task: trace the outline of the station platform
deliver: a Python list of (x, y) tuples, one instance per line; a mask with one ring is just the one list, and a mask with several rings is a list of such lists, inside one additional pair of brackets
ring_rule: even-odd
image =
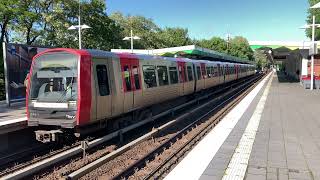
[(25, 128), (27, 124), (26, 120), (27, 120), (26, 116), (26, 112), (25, 103), (19, 103), (9, 107), (2, 105), (0, 107), (0, 134), (6, 133), (9, 132), (14, 131)]
[(172, 171), (166, 176), (165, 180), (182, 179), (199, 179), (203, 180), (228, 179), (264, 180), (301, 179), (311, 180), (320, 179), (320, 120), (319, 116), (320, 100), (320, 91), (316, 90), (312, 91), (304, 89), (299, 83), (292, 82), (282, 74), (274, 72), (270, 74), (259, 84), (231, 111), (220, 122), (215, 128), (194, 147)]

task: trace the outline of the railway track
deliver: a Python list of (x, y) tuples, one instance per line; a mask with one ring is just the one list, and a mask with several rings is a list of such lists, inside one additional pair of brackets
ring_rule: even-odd
[[(31, 147), (27, 149), (17, 153), (11, 154), (0, 159), (1, 165), (1, 167), (5, 167), (7, 168), (1, 170), (0, 175), (0, 177), (5, 176), (12, 173), (37, 163), (66, 151), (76, 147), (80, 145), (80, 142), (76, 142), (70, 145), (65, 145), (62, 147), (57, 147), (55, 146), (56, 144), (47, 145), (43, 144), (33, 147)], [(28, 155), (32, 155), (29, 158)]]
[[(197, 132), (187, 142), (181, 143), (179, 148), (174, 148), (178, 150), (169, 156), (163, 161), (155, 168), (151, 172), (145, 173), (146, 177), (145, 179), (158, 179), (159, 175), (164, 174), (171, 166), (170, 161), (180, 159), (175, 157), (182, 157), (178, 154), (183, 154), (188, 150), (195, 144), (217, 124), (227, 112), (231, 110), (252, 88), (248, 88), (262, 77), (257, 77), (244, 84), (230, 92), (231, 96), (227, 98), (221, 98), (220, 96), (222, 102), (217, 105), (211, 110), (205, 113), (200, 117), (196, 120), (182, 129), (166, 140), (149, 152), (121, 171), (113, 177), (108, 175), (104, 178), (121, 179), (127, 179), (131, 176), (137, 173), (144, 168), (151, 162), (156, 159), (159, 155), (163, 153), (167, 150), (171, 148), (180, 140), (190, 132), (197, 130)], [(112, 155), (108, 155), (101, 158), (65, 176), (66, 179), (78, 179), (97, 168), (101, 166), (105, 163), (111, 160), (117, 155), (114, 154), (121, 154), (125, 151), (132, 148), (136, 144), (142, 141), (141, 140), (131, 143), (127, 146), (117, 152), (115, 151)], [(193, 115), (202, 109), (206, 108), (209, 104), (214, 102), (209, 101), (192, 112), (187, 113), (188, 116)], [(218, 112), (212, 120), (203, 122), (202, 120), (214, 112)], [(169, 126), (166, 127), (161, 127), (159, 131), (155, 133), (148, 134), (145, 138), (149, 138), (162, 131), (169, 127)], [(98, 178), (93, 176), (87, 176), (83, 179), (87, 179)], [(138, 179), (141, 179), (141, 174), (137, 175)], [(177, 124), (173, 123), (169, 125), (173, 126)], [(180, 118), (185, 118), (186, 115), (182, 115), (184, 116)], [(169, 168), (163, 168), (168, 166)]]
[[(152, 161), (156, 159), (158, 155), (165, 152), (166, 150), (173, 149), (171, 153), (166, 158), (160, 157), (163, 158), (162, 162), (155, 166), (152, 171), (148, 171), (148, 173), (144, 173), (145, 175), (143, 179), (159, 179), (163, 178), (166, 173), (172, 169), (174, 165), (178, 163), (181, 158), (188, 152), (205, 136), (214, 128), (225, 115), (233, 109), (255, 86), (248, 89), (244, 88), (229, 98), (225, 100), (220, 104), (209, 111), (200, 117), (195, 121), (180, 131), (174, 136), (161, 145), (157, 147), (151, 152), (133, 164), (116, 175), (113, 179), (127, 179), (135, 174), (139, 174), (139, 170), (143, 169), (146, 166)], [(179, 144), (178, 147), (172, 148), (175, 144), (174, 143), (180, 140), (186, 136), (191, 131), (195, 131), (194, 134), (190, 135), (185, 142)], [(202, 127), (197, 127), (199, 122), (214, 112), (216, 112), (213, 117), (209, 118)], [(141, 173), (138, 178), (141, 179)]]
[[(42, 157), (32, 162), (21, 165), (7, 171), (1, 172), (0, 176), (5, 179), (29, 177), (37, 173), (42, 171), (47, 168), (51, 167), (61, 161), (65, 161), (69, 158), (79, 155), (82, 151), (78, 144), (76, 144), (71, 147), (65, 149), (61, 149), (55, 152)], [(237, 82), (223, 88), (221, 88), (209, 94), (203, 96), (184, 104), (167, 111), (161, 113), (155, 116), (145, 120), (138, 124), (133, 125), (114, 132), (103, 137), (93, 140), (89, 144), (89, 149), (102, 144), (120, 135), (130, 131), (137, 127), (150, 122), (154, 122), (155, 120), (180, 110), (187, 106), (195, 104), (201, 101), (206, 99), (211, 96), (214, 96), (227, 90), (232, 89), (247, 80), (245, 78), (244, 80)], [(175, 121), (170, 121), (164, 125), (150, 132), (128, 144), (119, 148), (119, 149), (108, 154), (109, 160), (116, 157), (118, 155), (117, 152), (122, 151), (122, 153), (127, 150), (135, 144), (153, 136), (158, 133), (163, 129), (164, 129), (178, 121), (180, 121), (178, 117)], [(68, 176), (73, 173), (69, 173), (69, 175), (65, 175), (65, 177), (71, 178)]]

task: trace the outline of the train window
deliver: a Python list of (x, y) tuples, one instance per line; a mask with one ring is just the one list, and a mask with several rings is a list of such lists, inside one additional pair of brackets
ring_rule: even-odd
[(133, 66), (132, 70), (134, 78), (135, 88), (137, 90), (139, 90), (141, 88), (140, 85), (139, 75), (139, 71), (137, 66)]
[(144, 65), (143, 68), (144, 81), (146, 88), (150, 88), (155, 87), (157, 86), (156, 77), (155, 70), (155, 66), (149, 65)]
[(159, 83), (160, 86), (167, 85), (169, 84), (168, 75), (167, 66), (157, 66), (158, 77)]
[(186, 66), (185, 68), (185, 78), (186, 82), (189, 81), (190, 81), (188, 75), (188, 70)]
[(101, 96), (105, 96), (110, 94), (108, 78), (107, 69), (105, 65), (97, 65), (96, 67), (98, 83), (99, 88), (99, 92)]
[(126, 91), (130, 91), (132, 90), (130, 76), (130, 72), (129, 67), (130, 66), (127, 65), (123, 66), (123, 77), (125, 84), (125, 89)]
[(175, 84), (178, 83), (178, 79), (177, 68), (175, 67), (169, 67), (170, 82), (171, 84)]
[(181, 66), (178, 66), (178, 70), (180, 79), (180, 83), (186, 82), (186, 78), (185, 74), (184, 74)]
[(214, 69), (214, 67), (212, 65), (210, 68), (211, 73), (211, 77), (215, 77), (216, 75)]
[(197, 77), (199, 81), (201, 78), (201, 70), (199, 66), (197, 66)]
[(187, 66), (187, 72), (188, 80), (190, 81), (194, 80), (193, 79), (192, 67), (191, 66)]
[(210, 66), (208, 66), (206, 67), (207, 77), (210, 78), (212, 77), (211, 72)]

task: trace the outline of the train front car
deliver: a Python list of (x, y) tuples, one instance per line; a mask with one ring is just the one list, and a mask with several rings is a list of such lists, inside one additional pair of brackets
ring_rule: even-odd
[(52, 49), (42, 52), (34, 57), (30, 71), (27, 93), (27, 108), (28, 126), (38, 126), (37, 131), (35, 131), (37, 140), (43, 142), (57, 141), (59, 135), (67, 131), (75, 134), (74, 128), (82, 123), (81, 121), (88, 121), (90, 117), (90, 101), (91, 81), (91, 69), (90, 56), (87, 52), (82, 50), (62, 49)]

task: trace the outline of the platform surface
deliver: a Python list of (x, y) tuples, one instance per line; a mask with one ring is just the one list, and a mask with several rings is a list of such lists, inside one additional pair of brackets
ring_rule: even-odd
[(312, 91), (304, 89), (297, 83), (286, 82), (286, 80), (283, 76), (279, 75), (279, 80), (275, 79), (270, 92), (262, 117), (251, 154), (247, 174), (247, 179), (264, 179), (265, 176), (268, 179), (320, 179), (320, 94), (319, 90)]
[(18, 104), (20, 105), (15, 105), (11, 107), (1, 106), (0, 107), (0, 122), (2, 122), (15, 119), (26, 117), (26, 111), (25, 104)]
[[(245, 173), (244, 177), (234, 178), (237, 179), (257, 180), (308, 179), (313, 180), (320, 179), (320, 118), (319, 114), (320, 110), (320, 91), (316, 90), (312, 91), (304, 89), (299, 83), (290, 82), (284, 75), (280, 74), (274, 73), (270, 87), (262, 110), (261, 111), (259, 120), (260, 122), (253, 140), (253, 145), (250, 149), (248, 163), (237, 165), (245, 167)], [(232, 163), (233, 157), (239, 152), (240, 142), (245, 131), (252, 116), (257, 110), (264, 93), (267, 83), (266, 83), (253, 100), (233, 129), (205, 169), (198, 178), (204, 180), (209, 179), (214, 180), (223, 178), (228, 179), (228, 173)], [(198, 168), (194, 161), (194, 168)], [(196, 162), (200, 164), (203, 162)], [(232, 171), (239, 171), (235, 169)]]
[(27, 126), (26, 110), (24, 102), (19, 104), (17, 104), (10, 107), (2, 106), (0, 106), (0, 135), (3, 134), (10, 132), (15, 131), (26, 128)]

